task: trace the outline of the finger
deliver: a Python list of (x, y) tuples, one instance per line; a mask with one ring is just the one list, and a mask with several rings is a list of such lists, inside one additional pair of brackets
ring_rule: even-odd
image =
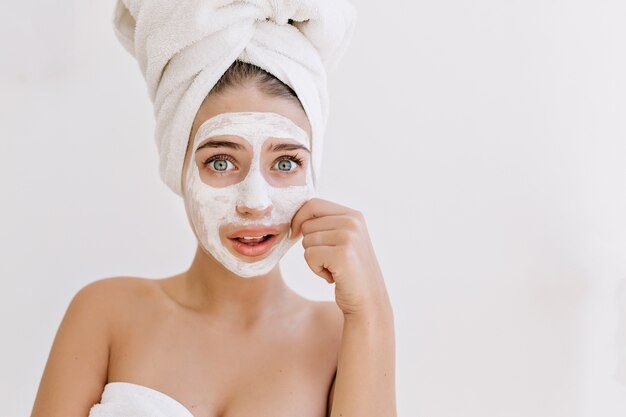
[(315, 274), (323, 278), (330, 284), (334, 282), (334, 280), (332, 274), (325, 268)]
[(356, 230), (361, 226), (359, 218), (351, 215), (333, 215), (323, 217), (305, 220), (301, 225), (300, 232), (304, 235), (319, 231), (340, 230)]
[(313, 198), (305, 203), (296, 213), (291, 223), (292, 233), (292, 237), (298, 236), (301, 231), (301, 226), (303, 222), (309, 219), (332, 215), (348, 214), (351, 209), (329, 201), (318, 198)]
[(310, 233), (304, 233), (304, 237), (302, 241), (302, 244), (305, 249), (315, 246), (337, 246), (349, 243), (348, 231), (338, 229), (340, 230), (330, 230), (318, 231)]
[(304, 254), (305, 260), (312, 271), (317, 275), (324, 279), (329, 283), (335, 282), (332, 273), (332, 266), (326, 261), (325, 263), (324, 259), (329, 259), (332, 255), (333, 247), (315, 246), (305, 250)]

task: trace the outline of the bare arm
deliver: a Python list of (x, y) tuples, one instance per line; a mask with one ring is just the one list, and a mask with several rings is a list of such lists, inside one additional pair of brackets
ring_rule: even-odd
[(76, 293), (69, 305), (60, 325), (52, 345), (33, 406), (31, 417), (86, 417), (92, 405), (99, 402), (107, 377), (109, 351), (110, 329), (106, 318), (110, 314), (107, 295), (108, 287), (106, 280), (101, 280), (89, 284)]
[(393, 313), (382, 273), (369, 237), (364, 215), (360, 212), (324, 199), (313, 198), (302, 206), (292, 220), (292, 235), (297, 236), (302, 233), (305, 260), (313, 272), (330, 283), (335, 283), (335, 301), (342, 312), (344, 320), (338, 357), (336, 377), (330, 390), (329, 407), (330, 417), (396, 417), (395, 392), (395, 342)]
[(395, 378), (395, 342), (393, 312), (387, 299), (372, 305), (370, 309), (355, 314), (344, 314), (344, 326), (338, 361), (337, 375), (331, 390), (331, 405), (329, 412), (331, 417), (396, 417)]

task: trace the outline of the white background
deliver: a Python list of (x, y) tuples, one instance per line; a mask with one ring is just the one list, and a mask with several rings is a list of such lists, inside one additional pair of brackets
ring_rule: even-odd
[[(397, 342), (397, 391), (399, 416), (459, 417), (609, 417), (626, 415), (626, 2), (599, 0), (449, 0), (417, 2), (360, 1), (354, 42), (337, 71), (330, 75), (331, 111), (323, 165), (321, 196), (365, 212), (395, 311)], [(111, 22), (114, 1), (0, 2), (0, 208), (1, 299), (0, 416), (28, 416), (53, 338), (70, 299), (81, 287), (99, 278), (122, 275), (162, 278), (188, 268), (196, 245), (180, 199), (159, 181), (152, 109), (138, 65), (114, 38)], [(298, 244), (281, 263), (289, 286), (310, 299), (333, 299), (332, 287), (308, 271)]]

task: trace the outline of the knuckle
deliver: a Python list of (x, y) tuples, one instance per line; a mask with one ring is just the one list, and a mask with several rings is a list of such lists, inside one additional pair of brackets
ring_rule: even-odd
[(342, 245), (343, 246), (339, 246), (336, 248), (337, 254), (343, 258), (346, 258), (349, 254), (349, 250), (348, 246), (344, 246)]
[(301, 225), (301, 229), (302, 234), (308, 234), (310, 230), (310, 224), (308, 220), (306, 221), (304, 221)]
[(354, 244), (358, 243), (359, 239), (360, 239), (360, 235), (358, 230), (353, 230), (349, 232), (348, 243)]
[(305, 249), (310, 247), (312, 244), (311, 239), (312, 239), (311, 235), (306, 235), (308, 236), (304, 236), (302, 240), (302, 245)]
[(361, 224), (359, 219), (355, 216), (348, 216), (347, 219), (346, 223), (348, 228), (353, 229), (357, 229), (359, 228)]
[(338, 237), (339, 243), (344, 244), (349, 244), (353, 240), (354, 234), (351, 230), (341, 230), (339, 233)]

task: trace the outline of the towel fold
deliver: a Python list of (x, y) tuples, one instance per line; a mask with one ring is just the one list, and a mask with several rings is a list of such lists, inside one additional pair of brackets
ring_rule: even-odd
[(347, 0), (117, 0), (113, 21), (116, 35), (127, 51), (136, 58), (147, 85), (156, 118), (155, 137), (160, 159), (159, 169), (162, 180), (176, 193), (182, 196), (181, 179), (183, 161), (193, 121), (200, 105), (213, 86), (236, 59), (256, 65), (272, 74), (294, 90), (302, 104), (312, 128), (311, 155), (314, 179), (319, 175), (323, 138), (328, 115), (327, 70), (332, 70), (345, 52), (354, 29), (355, 10)]

